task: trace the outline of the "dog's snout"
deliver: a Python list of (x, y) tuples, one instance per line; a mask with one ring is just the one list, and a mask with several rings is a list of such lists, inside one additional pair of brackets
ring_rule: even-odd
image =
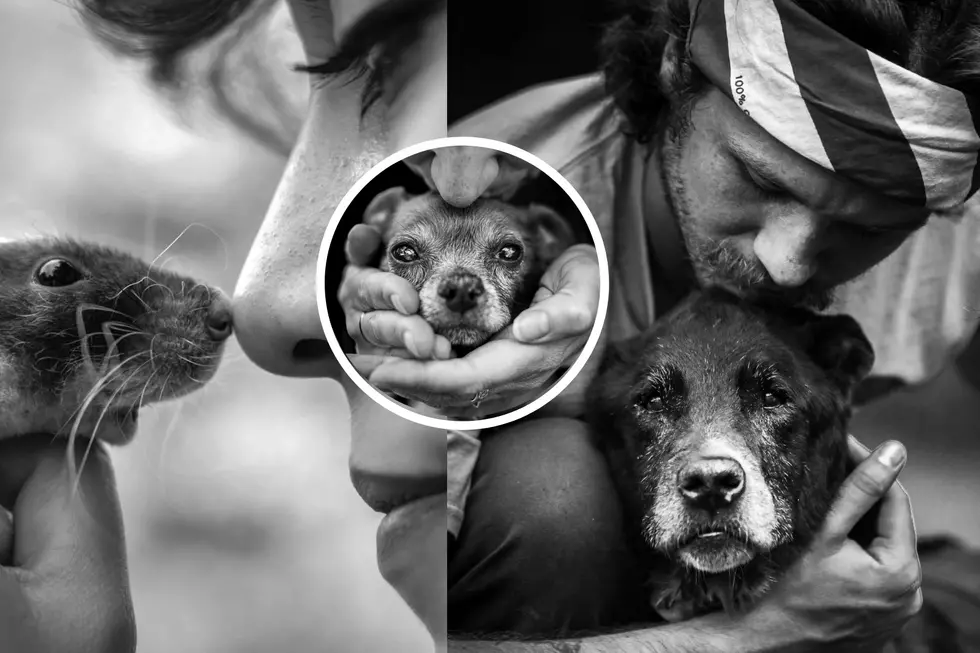
[(452, 312), (463, 313), (473, 308), (477, 305), (480, 296), (484, 294), (484, 285), (480, 278), (471, 274), (457, 274), (448, 278), (440, 285), (438, 293), (444, 299), (446, 307)]
[(690, 462), (679, 471), (677, 482), (678, 490), (691, 507), (712, 511), (721, 510), (733, 504), (743, 493), (745, 486), (745, 477), (744, 470), (738, 462), (730, 458), (706, 458)]

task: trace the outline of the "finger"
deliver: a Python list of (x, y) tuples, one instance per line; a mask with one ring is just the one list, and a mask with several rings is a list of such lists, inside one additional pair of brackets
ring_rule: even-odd
[(497, 392), (505, 392), (516, 388), (525, 389), (539, 382), (544, 377), (550, 376), (562, 362), (564, 347), (527, 345), (510, 340), (496, 340), (487, 343), (464, 357), (441, 361), (424, 362), (404, 360), (393, 360), (379, 367), (371, 376), (370, 381), (375, 385), (399, 392), (414, 388), (437, 394), (454, 394), (467, 401), (478, 391), (486, 389)]
[[(880, 500), (884, 497), (894, 483), (906, 460), (905, 448), (899, 442), (889, 441), (878, 447), (872, 455), (865, 458), (845, 480), (823, 526), (822, 535), (825, 542), (834, 545), (842, 544), (859, 520)], [(851, 456), (860, 456), (859, 443), (853, 443), (849, 440), (848, 445), (852, 450)]]
[(544, 343), (587, 334), (595, 323), (599, 301), (599, 267), (594, 247), (578, 247), (568, 251), (560, 257), (542, 279), (543, 292), (538, 295), (531, 307), (520, 314), (514, 322), (513, 334), (516, 339), (522, 342)]
[(877, 523), (877, 536), (872, 542), (868, 550), (870, 555), (882, 563), (908, 561), (916, 557), (917, 540), (911, 503), (907, 493), (899, 482), (895, 482), (888, 491), (882, 501)]
[(391, 273), (371, 268), (347, 267), (338, 295), (339, 300), (346, 312), (365, 312), (377, 310), (393, 310), (406, 315), (416, 314), (419, 307), (418, 294), (413, 285), (403, 278)]
[[(358, 315), (356, 319), (352, 315), (347, 324), (349, 334), (360, 344), (366, 341), (366, 344), (387, 349), (407, 349), (416, 359), (432, 359), (436, 346), (436, 337), (430, 324), (418, 315), (405, 316), (393, 311), (373, 311)], [(357, 353), (372, 353), (366, 351)]]
[[(70, 477), (63, 441), (55, 442), (45, 448), (32, 475), (23, 486), (13, 512), (16, 528), (14, 536), (14, 563), (42, 576), (60, 576), (64, 580), (94, 583), (114, 579), (125, 585), (125, 550), (123, 528), (115, 481), (108, 454), (100, 443), (88, 441), (78, 443), (74, 452), (78, 469), (77, 488)], [(78, 565), (77, 560), (86, 560), (86, 565)]]
[(354, 226), (348, 234), (345, 246), (345, 254), (349, 263), (353, 265), (363, 267), (369, 265), (374, 260), (381, 245), (381, 234), (377, 228), (369, 225), (359, 224)]
[(348, 358), (358, 373), (367, 379), (374, 370), (379, 366), (392, 358), (414, 358), (413, 354), (403, 349), (388, 350), (382, 354), (356, 354), (348, 355)]

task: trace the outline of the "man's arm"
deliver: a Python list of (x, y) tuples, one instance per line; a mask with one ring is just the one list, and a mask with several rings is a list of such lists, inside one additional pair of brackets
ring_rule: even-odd
[(467, 653), (471, 651), (521, 653), (726, 653), (733, 651), (747, 653), (779, 653), (792, 651), (802, 653), (813, 650), (786, 634), (787, 624), (767, 617), (763, 612), (751, 612), (741, 617), (729, 617), (723, 613), (716, 613), (680, 623), (624, 632), (590, 636), (573, 639), (546, 641), (450, 641), (449, 651)]

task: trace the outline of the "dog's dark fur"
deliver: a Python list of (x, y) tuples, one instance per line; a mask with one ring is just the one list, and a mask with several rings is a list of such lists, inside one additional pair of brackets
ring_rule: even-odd
[[(761, 309), (719, 289), (692, 295), (647, 333), (609, 350), (591, 387), (590, 420), (612, 469), (626, 506), (628, 525), (651, 570), (653, 606), (667, 620), (681, 620), (722, 607), (729, 611), (758, 597), (805, 549), (821, 524), (848, 470), (846, 438), (852, 388), (870, 371), (875, 356), (857, 322), (847, 316), (821, 316), (799, 309)], [(681, 490), (685, 471), (697, 465), (717, 465), (720, 461), (744, 470), (744, 490), (729, 504), (695, 507)]]
[[(520, 207), (496, 200), (481, 199), (465, 209), (446, 204), (435, 192), (414, 196), (397, 186), (380, 193), (366, 209), (364, 222), (380, 230), (385, 249), (380, 269), (392, 272), (410, 281), (419, 293), (421, 314), (433, 327), (436, 333), (445, 336), (459, 353), (475, 348), (506, 327), (520, 311), (530, 305), (545, 270), (562, 252), (575, 243), (573, 231), (565, 219), (549, 208), (539, 205)], [(446, 295), (446, 288), (471, 290), (473, 297), (465, 306), (453, 308)], [(407, 252), (413, 260), (404, 261)]]

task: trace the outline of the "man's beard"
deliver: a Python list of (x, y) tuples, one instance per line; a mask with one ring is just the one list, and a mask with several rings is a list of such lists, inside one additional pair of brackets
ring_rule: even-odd
[(689, 123), (671, 109), (666, 128), (661, 130), (659, 153), (661, 178), (667, 202), (679, 226), (697, 282), (701, 287), (716, 286), (727, 289), (751, 301), (801, 306), (816, 311), (826, 310), (834, 301), (832, 289), (818, 288), (811, 280), (798, 287), (783, 287), (776, 284), (759, 260), (751, 260), (742, 255), (730, 241), (709, 239), (700, 234), (692, 217), (680, 169), (682, 146), (690, 130)]

